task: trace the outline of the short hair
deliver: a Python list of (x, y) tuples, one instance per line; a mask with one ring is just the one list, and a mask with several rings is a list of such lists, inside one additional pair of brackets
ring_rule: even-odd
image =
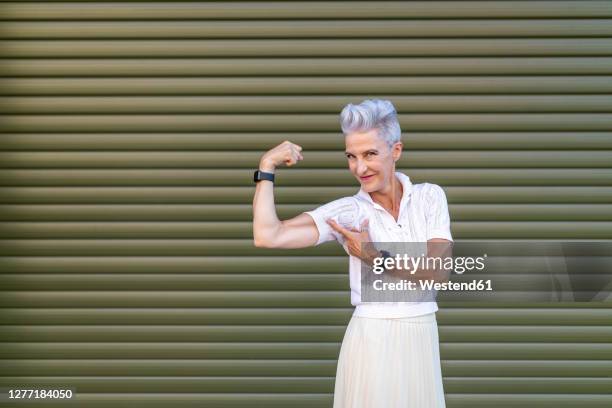
[(340, 121), (342, 130), (345, 135), (355, 132), (366, 132), (374, 129), (378, 129), (378, 135), (391, 147), (395, 143), (401, 141), (401, 130), (397, 116), (397, 112), (393, 104), (389, 100), (374, 99), (372, 100), (365, 100), (357, 105), (349, 104), (344, 107), (340, 115)]

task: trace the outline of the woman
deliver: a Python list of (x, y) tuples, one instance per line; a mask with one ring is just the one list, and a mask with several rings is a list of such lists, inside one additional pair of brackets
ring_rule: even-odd
[(355, 307), (341, 346), (335, 383), (334, 408), (414, 408), (445, 407), (440, 361), (435, 301), (419, 302), (362, 302), (361, 262), (369, 263), (380, 254), (363, 242), (424, 242), (431, 243), (451, 243), (450, 222), (445, 194), (439, 186), (427, 183), (413, 185), (408, 176), (394, 170), (402, 152), (401, 132), (395, 109), (391, 102), (383, 100), (367, 100), (357, 105), (348, 104), (341, 113), (341, 126), (345, 137), (346, 155), (350, 171), (362, 186), (355, 196), (341, 198), (282, 222), (277, 218), (273, 193), (273, 173), (280, 164), (291, 166), (303, 159), (301, 146), (286, 141), (263, 154), (256, 177), (257, 185), (254, 200), (254, 241), (256, 246), (271, 248), (301, 248), (336, 239), (350, 256), (349, 270), (351, 291), (351, 302)]

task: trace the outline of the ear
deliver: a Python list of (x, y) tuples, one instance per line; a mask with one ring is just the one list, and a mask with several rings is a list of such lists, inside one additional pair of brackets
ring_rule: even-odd
[(392, 155), (395, 162), (396, 162), (400, 159), (402, 152), (403, 147), (403, 143), (400, 141), (401, 142), (396, 142), (392, 147)]

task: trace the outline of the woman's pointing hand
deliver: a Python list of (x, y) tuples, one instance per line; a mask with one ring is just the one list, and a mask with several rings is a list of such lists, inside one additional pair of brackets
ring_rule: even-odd
[(359, 230), (352, 228), (345, 228), (340, 225), (333, 219), (328, 219), (327, 222), (333, 230), (341, 234), (345, 239), (349, 253), (354, 256), (370, 264), (372, 263), (374, 258), (378, 256), (378, 252), (372, 243), (369, 233), (369, 222), (367, 219), (362, 222)]

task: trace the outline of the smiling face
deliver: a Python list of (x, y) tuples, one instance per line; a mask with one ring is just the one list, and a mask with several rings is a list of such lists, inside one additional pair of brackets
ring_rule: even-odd
[(397, 142), (390, 148), (386, 142), (378, 136), (378, 130), (374, 129), (366, 132), (359, 132), (351, 133), (345, 136), (345, 153), (347, 157), (350, 171), (356, 177), (364, 191), (368, 193), (381, 191), (385, 191), (390, 187), (394, 177), (395, 169), (395, 162), (400, 158), (402, 150), (402, 142)]

